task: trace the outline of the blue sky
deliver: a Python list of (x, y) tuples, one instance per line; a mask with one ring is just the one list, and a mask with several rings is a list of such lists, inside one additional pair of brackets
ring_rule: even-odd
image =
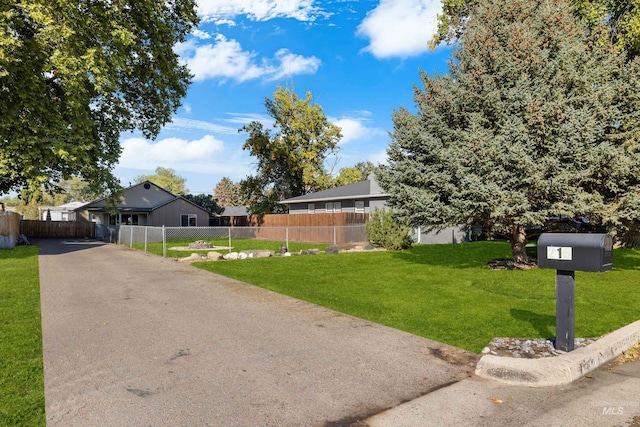
[(186, 186), (191, 194), (210, 193), (221, 178), (227, 176), (236, 182), (255, 172), (254, 161), (242, 147), (247, 135), (237, 130), (254, 119), (269, 127), (273, 124), (264, 107), (264, 97), (271, 97), (278, 86), (291, 86), (300, 97), (309, 90), (331, 122), (341, 127), (343, 135), (336, 158), (329, 159), (328, 167), (337, 160), (334, 172), (362, 161), (384, 164), (392, 125), (392, 111), (402, 106), (414, 110), (413, 85), (419, 83), (419, 68), (430, 73), (445, 73), (451, 50), (443, 47), (431, 53), (426, 46), (436, 29), (436, 15), (441, 9), (440, 1), (423, 0), (327, 1), (301, 0), (198, 0), (201, 24), (176, 51), (195, 77), (182, 106), (153, 142), (136, 133), (122, 134), (123, 153), (114, 173), (126, 188), (138, 176), (152, 174), (157, 166), (174, 169), (177, 174), (187, 179)]

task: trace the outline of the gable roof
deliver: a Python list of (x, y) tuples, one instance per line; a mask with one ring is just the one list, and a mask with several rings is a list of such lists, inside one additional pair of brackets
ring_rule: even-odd
[(284, 200), (279, 203), (283, 204), (321, 202), (325, 201), (344, 200), (357, 200), (376, 198), (389, 197), (375, 180), (372, 174), (367, 180), (362, 181), (347, 185), (308, 194)]
[[(136, 184), (125, 189), (116, 206), (118, 211), (123, 212), (150, 212), (174, 201), (181, 200), (199, 208), (203, 211), (209, 213), (206, 209), (181, 196), (177, 196), (150, 181), (145, 181)], [(102, 198), (81, 207), (75, 210), (104, 211), (107, 205), (107, 198)]]

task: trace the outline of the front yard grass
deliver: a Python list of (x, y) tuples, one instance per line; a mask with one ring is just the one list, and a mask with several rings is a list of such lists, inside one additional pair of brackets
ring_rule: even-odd
[(45, 426), (45, 416), (44, 381), (38, 260), (38, 248), (34, 246), (18, 246), (11, 250), (0, 250), (0, 426)]
[[(491, 259), (511, 257), (510, 248), (506, 242), (478, 242), (454, 245), (418, 245), (409, 250), (398, 252), (368, 252), (310, 256), (279, 257), (222, 262), (195, 263), (201, 268), (358, 317), (479, 353), (493, 337), (549, 338), (555, 336), (555, 270), (539, 269), (524, 271), (489, 270), (486, 263)], [(605, 273), (576, 272), (575, 337), (598, 337), (640, 319), (640, 250), (618, 249), (614, 253), (614, 270)]]

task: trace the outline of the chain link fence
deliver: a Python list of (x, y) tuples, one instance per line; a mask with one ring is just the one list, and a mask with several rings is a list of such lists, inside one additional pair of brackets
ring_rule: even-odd
[(137, 244), (145, 244), (145, 252), (147, 243), (163, 242), (163, 255), (166, 256), (166, 250), (168, 242), (189, 240), (225, 239), (228, 243), (228, 247), (233, 247), (233, 239), (248, 239), (283, 242), (287, 248), (290, 242), (303, 243), (321, 243), (338, 245), (342, 244), (366, 242), (367, 238), (364, 224), (349, 226), (292, 227), (156, 227), (120, 225), (118, 233), (118, 243), (130, 246)]

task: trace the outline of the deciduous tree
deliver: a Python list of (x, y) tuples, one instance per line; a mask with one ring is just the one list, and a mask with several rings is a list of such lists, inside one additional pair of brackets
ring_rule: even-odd
[(268, 113), (274, 120), (274, 134), (259, 122), (255, 121), (241, 128), (239, 132), (247, 132), (249, 136), (243, 147), (257, 159), (257, 173), (255, 177), (250, 177), (243, 182), (243, 188), (248, 190), (255, 197), (247, 197), (253, 202), (249, 209), (255, 213), (271, 213), (277, 206), (277, 201), (292, 197), (303, 195), (318, 189), (326, 188), (329, 176), (324, 166), (328, 153), (334, 152), (341, 137), (341, 129), (330, 123), (319, 105), (313, 102), (312, 94), (308, 91), (305, 98), (300, 98), (289, 88), (280, 87), (273, 93), (273, 99), (265, 98), (265, 105)]
[(185, 188), (186, 179), (176, 174), (176, 173), (172, 168), (157, 167), (155, 170), (155, 174), (151, 175), (141, 175), (135, 178), (135, 183), (140, 183), (148, 180), (152, 182), (175, 195), (180, 196), (188, 193), (188, 189)]
[(354, 183), (368, 179), (369, 175), (374, 172), (375, 168), (372, 162), (366, 161), (368, 162), (360, 162), (351, 167), (345, 167), (340, 169), (337, 177), (333, 180), (332, 184), (334, 187), (346, 185)]
[(451, 62), (449, 75), (432, 77), (423, 72), (421, 76), (424, 89), (415, 88), (416, 115), (403, 108), (394, 113), (394, 132), (388, 153), (390, 166), (383, 167), (377, 175), (379, 182), (391, 196), (390, 203), (405, 223), (438, 229), (459, 224), (482, 224), (509, 235), (515, 262), (527, 263), (525, 228), (561, 215), (572, 217), (585, 216), (605, 224), (621, 212), (616, 206), (627, 199), (632, 207), (637, 199), (640, 178), (638, 134), (635, 115), (639, 105), (639, 68), (637, 62), (628, 62), (610, 46), (597, 46), (585, 40), (584, 30), (573, 17), (569, 4), (564, 1), (495, 0), (480, 2), (462, 34), (461, 42)]
[(51, 188), (58, 182), (73, 175), (81, 177), (97, 189), (118, 190), (119, 184), (111, 172), (120, 155), (119, 139), (121, 132), (138, 129), (148, 138), (154, 138), (180, 104), (190, 80), (190, 73), (173, 50), (175, 44), (182, 41), (198, 22), (194, 0), (157, 1), (153, 0), (117, 0), (109, 1), (69, 0), (46, 1), (40, 0), (5, 0), (0, 3), (0, 194), (27, 186)]

